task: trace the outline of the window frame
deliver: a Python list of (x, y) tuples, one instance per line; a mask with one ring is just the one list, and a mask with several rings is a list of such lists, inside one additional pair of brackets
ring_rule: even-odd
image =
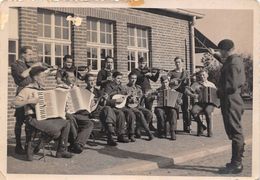
[[(44, 14), (45, 12), (50, 14), (51, 16), (51, 37), (42, 37), (37, 34), (37, 45), (42, 44), (50, 44), (51, 46), (51, 51), (50, 55), (51, 59), (51, 66), (57, 65), (56, 64), (56, 57), (62, 57), (61, 60), (61, 67), (63, 67), (63, 56), (66, 54), (63, 54), (63, 46), (67, 46), (69, 47), (68, 52), (68, 54), (71, 54), (71, 44), (72, 46), (71, 38), (72, 26), (70, 21), (68, 21), (68, 39), (56, 38), (55, 35), (55, 30), (56, 26), (55, 21), (55, 16), (67, 17), (66, 16), (66, 14), (61, 13), (57, 13), (46, 10), (38, 9), (38, 13), (42, 13)], [(56, 56), (55, 51), (55, 46), (58, 45), (62, 45), (61, 56)], [(39, 59), (40, 57), (45, 57), (44, 52), (44, 48), (41, 56), (38, 49), (37, 50)], [(63, 37), (63, 33), (61, 33), (61, 37)], [(63, 26), (58, 26), (62, 29)], [(43, 62), (45, 62), (44, 59), (45, 58), (43, 58)], [(38, 22), (37, 22), (38, 24), (40, 23)], [(44, 35), (44, 30), (43, 33)], [(63, 32), (62, 30), (61, 32)]]
[[(135, 68), (139, 67), (138, 66), (138, 54), (139, 52), (143, 53), (147, 53), (147, 66), (151, 65), (149, 64), (150, 60), (149, 51), (150, 53), (149, 46), (149, 28), (147, 27), (142, 27), (134, 25), (127, 25), (127, 39), (128, 37), (127, 50), (128, 57), (131, 51), (135, 53), (135, 59), (134, 57), (135, 64)], [(137, 32), (138, 29), (145, 30), (146, 32), (146, 48), (142, 47), (138, 47), (138, 37), (139, 39)], [(130, 46), (129, 43), (129, 38), (132, 38), (130, 37), (134, 37), (134, 46)], [(130, 28), (134, 29), (134, 36), (132, 36), (129, 34), (128, 33), (129, 32), (128, 29), (130, 29)], [(132, 70), (130, 65), (130, 71), (129, 71), (129, 67), (127, 67), (129, 73)], [(127, 57), (127, 61), (129, 64), (129, 60)], [(130, 63), (133, 62), (131, 59)], [(143, 35), (142, 38), (143, 40)]]
[[(19, 57), (19, 50), (18, 43), (19, 39), (15, 38), (8, 38), (8, 70), (10, 71), (11, 70), (11, 66), (10, 65), (12, 64), (9, 64), (9, 55), (15, 55), (15, 59), (16, 61)], [(9, 50), (9, 41), (14, 41), (16, 46), (15, 52), (16, 51), (15, 53), (10, 53)]]
[[(94, 32), (97, 32), (97, 42), (92, 42), (90, 36), (90, 41), (87, 40), (86, 44), (87, 46), (87, 48), (96, 48), (97, 50), (97, 68), (96, 70), (92, 70), (93, 73), (96, 74), (102, 69), (102, 61), (104, 60), (101, 56), (101, 51), (102, 49), (106, 49), (106, 54), (107, 52), (107, 50), (111, 50), (111, 56), (114, 57), (114, 47), (115, 49), (114, 42), (114, 25), (113, 21), (106, 20), (102, 19), (93, 18), (91, 17), (87, 17), (86, 19), (88, 25), (88, 21), (93, 21), (97, 23), (97, 30)], [(111, 44), (103, 43), (101, 43), (101, 33), (105, 33), (102, 31), (101, 30), (101, 23), (110, 24), (111, 26), (111, 33), (105, 32), (106, 36), (107, 34), (111, 34)], [(88, 34), (92, 34), (92, 28), (91, 30), (88, 26), (87, 28), (87, 37), (88, 35)], [(88, 56), (87, 59), (87, 63), (89, 59), (89, 58)], [(91, 59), (92, 59), (92, 57), (90, 58)], [(89, 32), (91, 33), (88, 33)], [(88, 37), (87, 38), (88, 40)]]

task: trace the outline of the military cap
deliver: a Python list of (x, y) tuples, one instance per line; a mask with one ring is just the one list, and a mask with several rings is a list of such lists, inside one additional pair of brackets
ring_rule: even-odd
[(35, 66), (37, 67), (32, 67), (29, 73), (30, 76), (33, 77), (41, 73), (42, 72), (43, 72), (47, 69), (41, 66)]
[(234, 44), (232, 40), (227, 39), (223, 39), (225, 40), (220, 41), (218, 45), (218, 48), (221, 50), (229, 51), (230, 50), (233, 48), (234, 48)]

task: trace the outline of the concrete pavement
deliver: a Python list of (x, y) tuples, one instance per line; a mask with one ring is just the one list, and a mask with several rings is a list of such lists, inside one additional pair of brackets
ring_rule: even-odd
[[(95, 146), (86, 145), (86, 150), (81, 155), (76, 155), (71, 159), (58, 159), (51, 157), (46, 157), (46, 163), (42, 160), (36, 160), (41, 156), (35, 156), (35, 160), (32, 162), (25, 161), (25, 157), (16, 155), (13, 153), (14, 149), (14, 144), (11, 140), (8, 146), (7, 169), (9, 173), (18, 173), (61, 174), (87, 174), (91, 175), (120, 174), (141, 174), (142, 172), (177, 164), (183, 163), (198, 158), (202, 158), (208, 155), (226, 151), (230, 151), (231, 145), (225, 133), (220, 112), (214, 112), (214, 134), (212, 138), (209, 138), (205, 136), (197, 137), (195, 131), (190, 135), (179, 132), (176, 141), (171, 141), (167, 139), (160, 139), (156, 138), (150, 142), (143, 139), (139, 139), (134, 143), (120, 144), (116, 147), (111, 147), (106, 145), (106, 141), (102, 140), (96, 140)], [(245, 136), (248, 144), (251, 144), (252, 130), (252, 110), (246, 110), (243, 119), (243, 124)], [(181, 130), (182, 121), (178, 120), (178, 129)], [(192, 129), (196, 130), (196, 123), (192, 122)]]

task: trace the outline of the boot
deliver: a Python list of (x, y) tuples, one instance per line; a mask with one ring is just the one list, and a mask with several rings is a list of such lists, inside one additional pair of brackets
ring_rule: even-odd
[(23, 148), (21, 144), (18, 143), (15, 148), (15, 153), (21, 155), (25, 155), (26, 153), (26, 152)]
[(114, 133), (114, 129), (112, 125), (113, 124), (107, 124), (107, 144), (110, 146), (117, 146), (117, 144), (113, 139), (112, 133), (113, 134)]
[(27, 147), (27, 151), (26, 156), (27, 154), (27, 161), (33, 161), (33, 151), (32, 142), (28, 142)]
[(225, 168), (220, 169), (219, 172), (219, 173), (224, 174), (237, 174), (242, 172), (243, 171), (243, 167), (242, 163), (236, 164), (231, 163), (227, 163)]
[(118, 142), (127, 143), (129, 142), (129, 140), (126, 136), (122, 134), (123, 135), (119, 135), (118, 138)]
[(65, 151), (57, 151), (56, 154), (56, 158), (72, 158), (73, 155), (70, 153), (64, 150)]
[(139, 138), (137, 139), (141, 138), (141, 133), (139, 128), (136, 128), (135, 133), (135, 138)]
[(156, 129), (153, 125), (151, 121), (149, 124), (149, 127), (150, 131), (156, 131)]
[(130, 142), (135, 142), (136, 140), (134, 136), (134, 134), (130, 134), (129, 137)]
[(59, 139), (58, 146), (56, 154), (56, 158), (71, 158), (73, 155), (67, 151), (67, 146), (66, 148), (67, 143), (66, 141), (66, 137), (64, 137), (61, 135)]
[(114, 138), (108, 138), (107, 141), (107, 145), (112, 146), (117, 146), (117, 143), (112, 139)]
[(80, 154), (83, 150), (83, 146), (78, 143), (75, 143), (73, 146), (72, 151), (73, 153)]
[(173, 140), (176, 140), (176, 136), (175, 131), (171, 131), (170, 134), (171, 138), (169, 139)]

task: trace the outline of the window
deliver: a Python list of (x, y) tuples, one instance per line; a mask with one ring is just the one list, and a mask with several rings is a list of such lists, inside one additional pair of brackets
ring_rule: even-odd
[(9, 66), (18, 59), (18, 40), (9, 40), (8, 43), (8, 58)]
[(88, 45), (87, 52), (87, 60), (89, 65), (91, 65), (93, 71), (97, 71), (104, 67), (105, 65), (105, 57), (109, 56), (113, 57), (113, 52), (114, 48), (113, 41), (113, 24), (114, 23), (102, 20), (87, 19), (87, 28), (88, 26), (87, 35), (87, 47)]
[(148, 41), (148, 29), (146, 28), (128, 27), (127, 31), (128, 35), (128, 48), (127, 46), (128, 52), (128, 71), (131, 71), (138, 66), (138, 60), (141, 56), (142, 57), (147, 61), (147, 64), (149, 64), (149, 57), (148, 52), (149, 54)]
[(41, 61), (46, 63), (50, 65), (56, 65), (60, 67), (62, 67), (63, 63), (63, 58), (65, 55), (70, 54), (71, 46), (71, 28), (70, 23), (66, 19), (67, 16), (63, 14), (59, 13), (53, 13), (48, 11), (40, 10), (38, 12), (38, 55)]

